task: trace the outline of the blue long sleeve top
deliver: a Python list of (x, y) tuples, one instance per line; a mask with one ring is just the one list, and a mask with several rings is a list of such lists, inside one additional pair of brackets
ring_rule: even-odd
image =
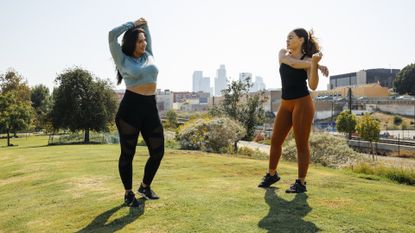
[(137, 58), (128, 56), (122, 52), (122, 49), (117, 39), (119, 36), (128, 30), (135, 27), (134, 22), (128, 22), (113, 29), (109, 33), (109, 43), (110, 51), (116, 65), (117, 69), (120, 73), (123, 78), (126, 85), (128, 87), (139, 85), (152, 83), (156, 84), (157, 81), (158, 69), (154, 63), (154, 60), (152, 51), (151, 38), (147, 24), (140, 26), (145, 31), (146, 35), (146, 39), (147, 45), (144, 54)]

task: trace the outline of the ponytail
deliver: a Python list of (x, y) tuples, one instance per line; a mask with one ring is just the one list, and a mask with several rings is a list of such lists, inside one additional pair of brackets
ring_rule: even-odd
[(308, 33), (305, 29), (301, 28), (299, 28), (292, 31), (300, 38), (304, 38), (304, 42), (302, 45), (302, 53), (311, 58), (314, 53), (320, 52), (320, 47), (314, 34), (313, 30), (310, 30)]

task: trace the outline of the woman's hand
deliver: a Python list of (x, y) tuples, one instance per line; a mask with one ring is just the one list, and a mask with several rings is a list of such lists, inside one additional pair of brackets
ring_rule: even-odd
[(317, 64), (322, 58), (323, 54), (320, 52), (316, 53), (315, 52), (312, 56), (311, 61), (312, 59), (312, 62)]
[(136, 27), (139, 26), (147, 24), (147, 22), (143, 17), (139, 19), (134, 22), (134, 24)]
[(323, 65), (319, 65), (318, 68), (323, 75), (323, 76), (328, 77), (329, 73), (329, 71), (327, 67)]

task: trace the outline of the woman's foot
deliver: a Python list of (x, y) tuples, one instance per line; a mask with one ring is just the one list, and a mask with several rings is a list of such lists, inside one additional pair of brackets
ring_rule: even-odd
[(263, 178), (262, 182), (257, 186), (262, 188), (266, 188), (270, 187), (273, 184), (280, 180), (280, 178), (278, 174), (279, 173), (275, 173), (275, 175), (270, 175), (268, 172)]
[(129, 206), (130, 207), (139, 207), (139, 205), (140, 205), (138, 201), (135, 197), (135, 195), (132, 191), (128, 191), (125, 195), (124, 197), (124, 201), (125, 205)]
[(302, 184), (300, 179), (296, 179), (295, 183), (291, 185), (289, 189), (286, 190), (286, 193), (302, 193), (307, 192), (306, 183), (305, 181), (304, 184)]
[(147, 186), (145, 187), (141, 184), (138, 190), (138, 193), (142, 196), (148, 200), (149, 199), (154, 200), (159, 199), (159, 198), (155, 192), (149, 187), (151, 186)]

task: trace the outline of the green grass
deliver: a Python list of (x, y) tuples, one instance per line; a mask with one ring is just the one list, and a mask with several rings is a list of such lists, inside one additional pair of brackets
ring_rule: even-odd
[(353, 172), (366, 174), (371, 175), (381, 176), (387, 178), (391, 180), (399, 183), (411, 185), (415, 185), (415, 171), (414, 169), (394, 167), (384, 166), (386, 165), (380, 164), (359, 163), (350, 168), (354, 171)]
[[(282, 179), (274, 189), (263, 190), (256, 187), (268, 164), (267, 160), (256, 160), (219, 155), (168, 149), (152, 186), (162, 198), (157, 201), (142, 201), (144, 207), (133, 209), (121, 206), (123, 191), (117, 168), (119, 149), (118, 145), (80, 145), (46, 146), (47, 137), (31, 137), (27, 138), (12, 139), (12, 143), (20, 145), (6, 149), (4, 139), (0, 140), (0, 232), (115, 232), (209, 232), (364, 232), (415, 232), (415, 187), (397, 184), (380, 177), (356, 174), (350, 171), (338, 170), (312, 165), (309, 170), (308, 193), (295, 195), (283, 193), (285, 189), (296, 178), (296, 163), (281, 162), (280, 171)], [(142, 176), (144, 164), (147, 158), (146, 148), (138, 146), (134, 166), (134, 183), (137, 185)]]

